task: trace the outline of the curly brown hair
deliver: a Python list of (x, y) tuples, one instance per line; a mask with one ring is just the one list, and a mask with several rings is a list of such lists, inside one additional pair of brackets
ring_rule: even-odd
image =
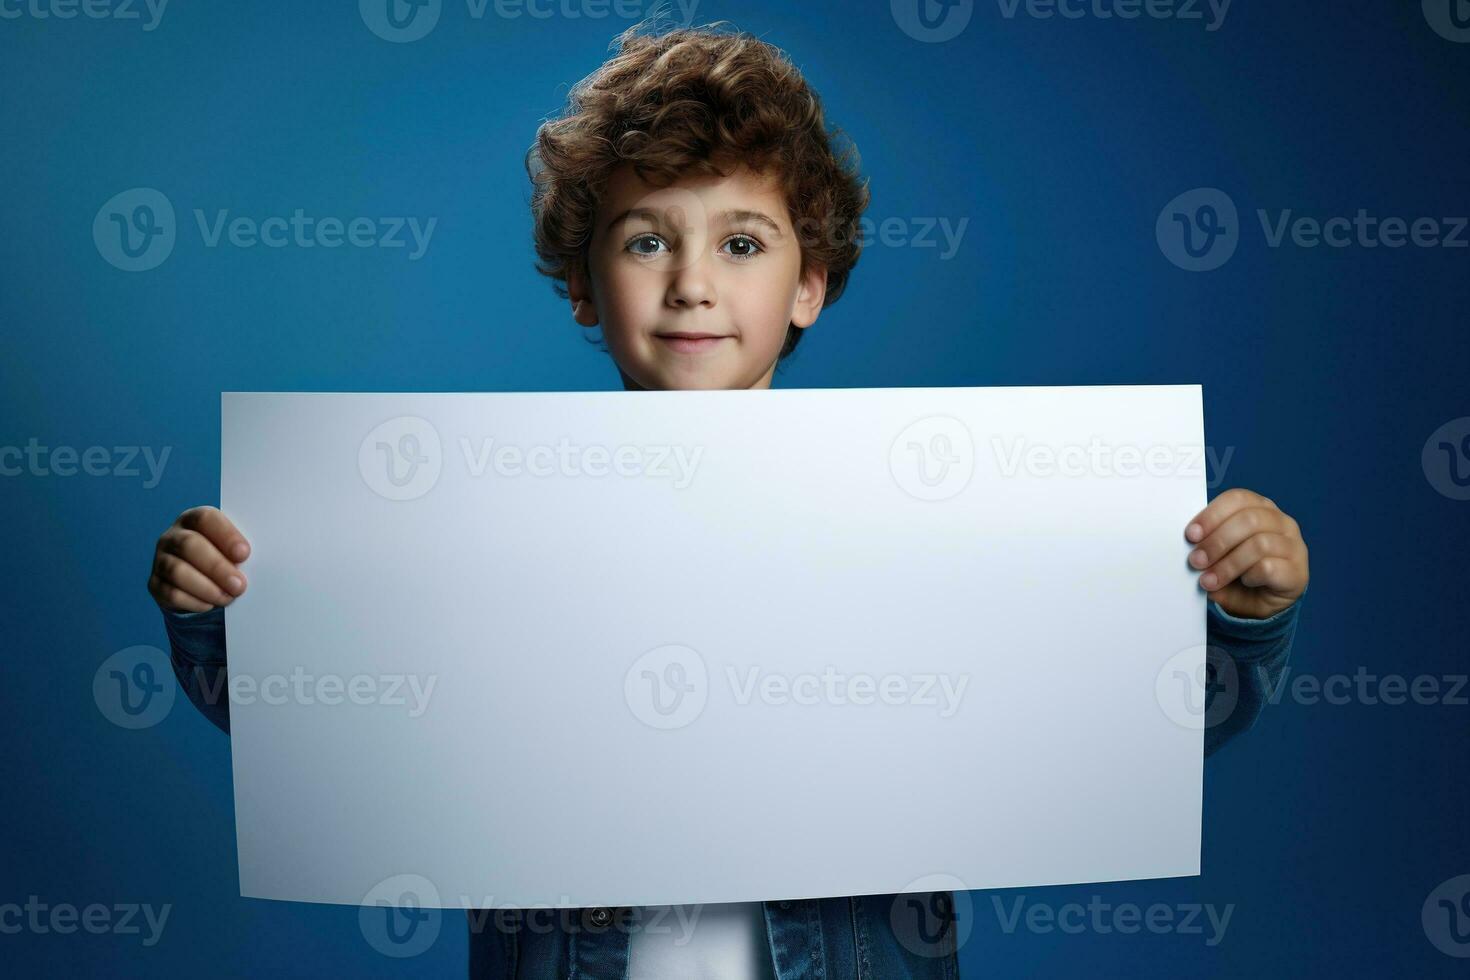
[[(571, 89), (564, 113), (542, 123), (525, 160), (531, 180), (537, 266), (564, 298), (569, 273), (584, 274), (596, 208), (612, 171), (627, 163), (644, 182), (663, 187), (685, 174), (729, 174), (722, 162), (733, 161), (779, 178), (801, 249), (803, 272), (815, 264), (828, 272), (824, 307), (838, 300), (861, 251), (858, 224), (869, 198), (866, 181), (859, 178), (856, 148), (836, 129), (827, 129), (820, 99), (786, 55), (768, 43), (717, 24), (658, 32), (641, 23), (620, 34), (612, 43), (613, 56)], [(790, 325), (779, 358), (794, 350), (804, 331)]]

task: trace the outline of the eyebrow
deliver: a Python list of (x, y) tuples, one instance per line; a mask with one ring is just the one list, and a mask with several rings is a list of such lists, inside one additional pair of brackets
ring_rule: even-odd
[(635, 208), (626, 210), (612, 218), (608, 223), (605, 230), (610, 232), (616, 225), (631, 218), (643, 218), (657, 225), (659, 218), (658, 214), (650, 208)]
[[(780, 237), (783, 233), (780, 226), (774, 219), (759, 211), (744, 209), (730, 209), (715, 216), (731, 223), (745, 221), (749, 221), (761, 224), (769, 228), (776, 235)], [(608, 223), (605, 230), (610, 232), (617, 224), (632, 218), (642, 218), (654, 224), (658, 224), (662, 218), (658, 212), (649, 208), (634, 208), (626, 210), (615, 216)]]
[(728, 210), (721, 215), (729, 222), (751, 221), (765, 225), (778, 236), (782, 235), (781, 227), (776, 221), (762, 212), (751, 210)]

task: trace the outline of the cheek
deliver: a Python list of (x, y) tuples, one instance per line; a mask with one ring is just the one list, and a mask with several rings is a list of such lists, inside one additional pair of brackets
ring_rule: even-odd
[(737, 311), (737, 321), (747, 333), (758, 334), (762, 340), (779, 346), (785, 337), (797, 292), (798, 271), (783, 264), (780, 268), (771, 268), (756, 281), (741, 284), (740, 288), (731, 290), (731, 300)]
[(600, 310), (608, 328), (619, 331), (635, 331), (647, 322), (654, 322), (662, 300), (661, 286), (644, 270), (613, 262), (601, 269), (599, 296), (602, 300)]

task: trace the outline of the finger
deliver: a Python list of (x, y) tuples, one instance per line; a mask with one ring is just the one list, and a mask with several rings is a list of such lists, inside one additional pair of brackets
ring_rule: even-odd
[[(1211, 592), (1224, 588), (1239, 578), (1248, 570), (1265, 562), (1267, 566), (1257, 569), (1254, 577), (1259, 579), (1263, 576), (1274, 581), (1275, 564), (1284, 563), (1292, 554), (1293, 542), (1285, 535), (1267, 532), (1252, 535), (1204, 572), (1200, 578), (1200, 586)], [(1243, 582), (1249, 586), (1253, 582)]]
[(154, 573), (162, 583), (176, 587), (211, 606), (224, 606), (233, 601), (234, 596), (220, 587), (199, 569), (179, 557), (166, 553), (160, 553), (155, 564)]
[(224, 555), (237, 563), (246, 560), (250, 553), (250, 545), (235, 526), (219, 509), (207, 505), (186, 510), (180, 517), (178, 523), (180, 527), (198, 532), (206, 538)]
[(1192, 518), (1185, 531), (1186, 539), (1192, 542), (1199, 542), (1205, 538), (1236, 512), (1247, 507), (1275, 506), (1271, 501), (1257, 493), (1241, 488), (1234, 488), (1220, 494), (1205, 508)]
[(208, 611), (213, 606), (175, 586), (162, 582), (156, 574), (149, 578), (148, 589), (162, 607), (179, 611), (194, 612)]
[(1299, 574), (1297, 565), (1291, 558), (1268, 555), (1243, 571), (1237, 580), (1243, 584), (1252, 588), (1258, 588), (1280, 593), (1293, 593), (1297, 591), (1296, 584)]
[(1288, 528), (1285, 517), (1280, 511), (1261, 507), (1247, 507), (1235, 512), (1222, 523), (1190, 553), (1188, 561), (1194, 568), (1203, 569), (1210, 567), (1251, 536), (1262, 533), (1285, 533)]
[[(247, 582), (242, 572), (224, 557), (211, 541), (198, 532), (176, 528), (165, 534), (159, 541), (159, 555), (173, 555), (201, 572), (216, 586), (233, 596), (237, 596), (245, 591)], [(210, 597), (197, 592), (205, 599)]]

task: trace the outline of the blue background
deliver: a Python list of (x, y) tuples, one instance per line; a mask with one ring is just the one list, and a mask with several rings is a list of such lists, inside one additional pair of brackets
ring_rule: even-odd
[[(523, 156), (539, 120), (559, 109), (568, 85), (597, 66), (624, 17), (474, 18), (452, 0), (427, 38), (397, 45), (376, 37), (350, 3), (173, 3), (155, 31), (121, 20), (0, 19), (0, 337), (0, 444), (173, 446), (161, 484), (119, 477), (4, 476), (5, 731), (0, 901), (173, 903), (161, 942), (145, 950), (136, 936), (0, 935), (6, 969), (144, 976), (463, 973), (467, 939), (454, 916), (422, 957), (392, 961), (365, 943), (355, 910), (238, 898), (228, 740), (180, 698), (163, 724), (136, 732), (111, 725), (92, 702), (92, 674), (114, 650), (167, 641), (144, 583), (155, 538), (185, 506), (217, 501), (221, 390), (589, 390), (618, 388), (617, 374), (533, 269)], [(1432, 32), (1417, 2), (1357, 4), (1235, 2), (1219, 31), (1181, 20), (1009, 19), (985, 1), (955, 39), (925, 44), (902, 31), (886, 3), (701, 2), (696, 22), (725, 18), (789, 51), (860, 149), (873, 194), (869, 217), (969, 219), (959, 251), (871, 243), (849, 285), (776, 380), (783, 387), (1149, 383), (1203, 383), (1210, 445), (1236, 448), (1223, 484), (1262, 490), (1301, 521), (1314, 568), (1292, 662), (1296, 673), (1465, 673), (1467, 503), (1436, 492), (1419, 460), (1431, 431), (1470, 412), (1470, 250), (1267, 247), (1254, 211), (1450, 217), (1470, 212), (1470, 48)], [(1288, 696), (1207, 765), (1203, 876), (1193, 879), (1024, 890), (1027, 902), (1234, 903), (1225, 941), (1211, 949), (1200, 935), (1004, 933), (985, 893), (973, 893), (973, 930), (960, 955), (965, 976), (1381, 975), (1464, 976), (1465, 962), (1437, 952), (1419, 922), (1422, 902), (1441, 881), (1469, 872), (1470, 709), (1460, 705), (1297, 704)], [(410, 262), (404, 249), (205, 248), (192, 209), (236, 215), (438, 216), (428, 254)], [(1154, 236), (1165, 203), (1196, 186), (1222, 188), (1241, 209), (1240, 250), (1218, 271), (1191, 274), (1169, 263)], [(102, 260), (92, 220), (111, 196), (139, 185), (164, 192), (179, 214), (179, 242), (158, 269), (128, 274)]]

